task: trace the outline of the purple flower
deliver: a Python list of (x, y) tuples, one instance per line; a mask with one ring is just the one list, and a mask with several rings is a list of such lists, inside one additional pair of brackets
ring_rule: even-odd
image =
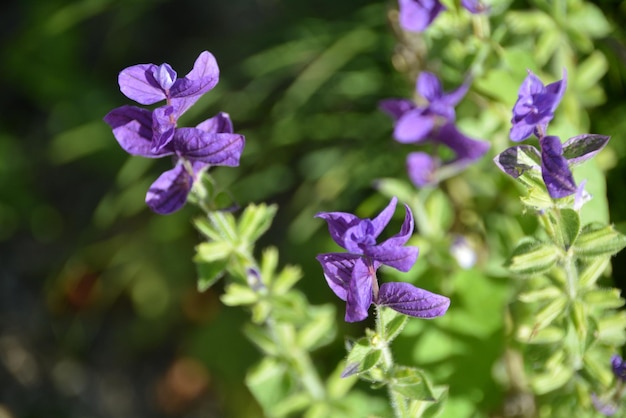
[(597, 411), (606, 416), (612, 416), (616, 414), (619, 409), (617, 405), (611, 402), (607, 402), (601, 399), (594, 393), (592, 393), (591, 396), (592, 403)]
[(417, 259), (418, 251), (417, 247), (405, 246), (413, 231), (413, 217), (409, 207), (405, 205), (406, 213), (400, 232), (384, 241), (377, 244), (378, 237), (391, 219), (397, 204), (397, 199), (393, 198), (387, 207), (374, 219), (361, 219), (352, 214), (340, 212), (320, 212), (315, 216), (327, 221), (331, 237), (339, 245), (348, 251), (347, 253), (331, 253), (321, 254), (316, 257), (322, 266), (326, 280), (330, 288), (338, 297), (346, 302), (345, 321), (350, 322), (360, 321), (368, 317), (368, 308), (373, 303), (380, 306), (385, 306), (407, 315), (424, 318), (431, 318), (443, 315), (449, 307), (450, 299), (416, 287), (408, 283), (395, 282), (382, 284), (379, 288), (376, 273), (380, 265), (386, 265), (404, 272), (409, 271)]
[(179, 78), (169, 64), (140, 64), (129, 67), (121, 71), (118, 79), (121, 91), (128, 97), (146, 106), (164, 100), (166, 104), (151, 110), (127, 105), (114, 109), (105, 116), (104, 120), (111, 126), (114, 136), (122, 148), (130, 154), (150, 158), (174, 156), (175, 167), (163, 173), (150, 187), (145, 200), (151, 209), (160, 214), (172, 213), (184, 205), (195, 181), (201, 172), (214, 165), (237, 166), (244, 146), (244, 136), (233, 133), (232, 123), (227, 113), (220, 113), (193, 128), (177, 126), (178, 118), (204, 94), (215, 86), (219, 78), (219, 70), (213, 55), (204, 50), (196, 60), (193, 68), (184, 78)]
[(567, 74), (565, 70), (563, 72), (563, 79), (545, 86), (537, 76), (528, 69), (528, 75), (520, 87), (518, 94), (518, 99), (513, 108), (512, 126), (510, 132), (510, 138), (514, 141), (521, 141), (529, 137), (534, 133), (538, 137), (543, 137), (546, 132), (548, 123), (552, 120), (556, 108), (560, 102), (565, 92), (567, 81)]
[[(408, 31), (421, 32), (425, 30), (436, 18), (442, 11), (446, 10), (445, 6), (438, 0), (398, 0), (399, 6), (399, 22), (402, 28)], [(487, 11), (487, 8), (477, 0), (462, 0), (460, 4), (470, 12), (475, 14)]]
[(129, 67), (121, 71), (118, 78), (120, 89), (127, 97), (143, 105), (150, 105), (165, 100), (167, 104), (154, 110), (152, 114), (152, 121), (153, 131), (152, 144), (154, 151), (158, 151), (167, 145), (172, 140), (178, 119), (188, 109), (205, 93), (212, 89), (217, 83), (219, 79), (219, 68), (213, 55), (207, 51), (203, 51), (195, 61), (193, 69), (183, 78), (177, 78), (177, 73), (166, 63), (160, 65), (150, 64), (140, 64)]
[(522, 145), (511, 147), (496, 156), (493, 160), (501, 170), (515, 179), (530, 170), (541, 170), (541, 175), (549, 194), (553, 198), (560, 198), (575, 194), (574, 207), (579, 209), (589, 197), (584, 190), (584, 181), (577, 187), (572, 175), (571, 168), (586, 161), (594, 156), (607, 145), (610, 137), (601, 135), (589, 134), (584, 134), (568, 139), (563, 145), (557, 136), (546, 136), (540, 138), (541, 152), (531, 145)]
[(445, 93), (438, 78), (433, 73), (423, 72), (417, 77), (416, 90), (426, 103), (426, 106), (417, 106), (412, 101), (405, 99), (391, 99), (383, 100), (380, 104), (380, 108), (387, 113), (395, 120), (394, 137), (399, 143), (412, 143), (419, 144), (429, 141), (439, 145), (443, 145), (450, 149), (456, 154), (453, 159), (446, 161), (441, 161), (437, 158), (423, 153), (411, 153), (407, 159), (407, 167), (410, 178), (415, 185), (419, 187), (433, 184), (460, 171), (484, 155), (489, 150), (489, 144), (466, 136), (459, 132), (454, 123), (455, 119), (455, 106), (464, 96), (468, 89), (467, 82), (453, 92)]
[(626, 363), (622, 357), (616, 354), (611, 357), (611, 364), (613, 372), (618, 379), (626, 383)]

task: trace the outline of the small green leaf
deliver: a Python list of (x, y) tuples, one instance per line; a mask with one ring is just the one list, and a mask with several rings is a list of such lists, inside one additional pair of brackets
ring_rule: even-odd
[(562, 295), (562, 291), (560, 289), (554, 286), (547, 286), (547, 287), (537, 290), (522, 293), (518, 295), (518, 300), (525, 303), (531, 303), (548, 300), (552, 300)]
[(334, 306), (328, 304), (323, 306), (309, 307), (309, 311), (311, 315), (311, 319), (299, 330), (297, 338), (297, 345), (307, 350), (311, 351), (328, 343), (334, 339), (336, 333), (335, 320), (335, 311)]
[(225, 240), (231, 242), (237, 242), (237, 229), (235, 220), (234, 216), (230, 213), (225, 212), (221, 211), (214, 211), (209, 214), (208, 218), (214, 230), (217, 231), (222, 240)]
[(565, 246), (568, 248), (574, 243), (580, 232), (580, 218), (578, 212), (572, 209), (565, 208), (560, 210), (560, 218), (559, 225), (563, 238)]
[(251, 341), (264, 353), (269, 356), (277, 356), (279, 353), (279, 349), (271, 338), (268, 334), (265, 328), (255, 325), (249, 324), (245, 324), (243, 331), (246, 337)]
[(587, 90), (596, 85), (608, 70), (608, 63), (606, 58), (603, 53), (598, 50), (595, 50), (582, 62), (576, 66), (575, 81), (574, 83), (581, 92)]
[(626, 312), (621, 311), (613, 315), (601, 319), (598, 323), (598, 339), (605, 344), (619, 346), (623, 345), (626, 340)]
[(205, 263), (201, 262), (196, 264), (198, 276), (197, 286), (198, 292), (203, 292), (207, 290), (214, 284), (224, 275), (226, 267), (228, 260), (220, 260), (210, 263)]
[(287, 293), (293, 286), (297, 282), (302, 278), (302, 272), (300, 267), (287, 265), (283, 269), (274, 280), (271, 285), (273, 293), (281, 295)]
[(409, 202), (414, 199), (415, 193), (415, 188), (411, 184), (406, 181), (401, 180), (392, 178), (385, 178), (376, 181), (376, 188), (380, 193), (389, 198), (396, 197), (403, 202)]
[(615, 229), (612, 225), (607, 226), (603, 226), (597, 223), (593, 223), (584, 227), (572, 248), (575, 254), (582, 258), (588, 258), (614, 255), (626, 246), (626, 237)]
[(363, 371), (362, 366), (364, 359), (368, 353), (374, 350), (370, 343), (369, 338), (365, 337), (362, 337), (353, 344), (347, 357), (346, 361), (346, 365), (341, 375), (342, 377), (346, 377)]
[(210, 263), (214, 261), (221, 260), (228, 258), (232, 253), (232, 248), (228, 242), (220, 241), (214, 241), (210, 242), (205, 242), (201, 243), (196, 246), (196, 254), (193, 261), (204, 263)]
[(208, 218), (196, 218), (193, 222), (197, 230), (205, 236), (211, 240), (218, 241), (222, 239), (221, 235), (219, 233), (213, 226), (209, 221)]
[(284, 399), (291, 387), (291, 383), (287, 371), (286, 365), (270, 357), (266, 357), (249, 371), (245, 380), (248, 387), (267, 415), (277, 403)]
[(532, 238), (525, 238), (516, 248), (507, 266), (512, 273), (519, 276), (526, 277), (548, 272), (556, 263), (560, 256), (560, 252), (557, 247), (551, 244), (538, 241)]
[[(383, 318), (385, 326), (384, 336), (385, 340), (389, 343), (395, 339), (404, 328), (408, 321), (408, 316), (399, 313), (391, 309), (383, 308), (382, 313), (385, 317)], [(391, 313), (387, 313), (388, 310)]]
[(238, 228), (239, 236), (242, 241), (250, 243), (254, 243), (271, 225), (277, 209), (276, 205), (268, 206), (264, 204), (258, 205), (251, 205), (253, 204), (247, 206), (239, 219)]
[(341, 361), (328, 379), (326, 383), (327, 390), (328, 396), (332, 399), (340, 399), (344, 396), (348, 394), (350, 390), (358, 380), (358, 377), (355, 375), (347, 377), (342, 377), (342, 372), (345, 368), (345, 362)]
[(531, 385), (535, 394), (542, 395), (557, 389), (569, 382), (573, 375), (574, 370), (565, 363), (562, 363), (545, 373), (535, 375), (531, 379)]
[(588, 260), (584, 260), (585, 262), (579, 270), (578, 287), (581, 289), (589, 288), (594, 286), (600, 276), (606, 271), (610, 264), (610, 257), (597, 257)]
[(433, 401), (436, 399), (430, 382), (420, 370), (414, 368), (401, 366), (396, 366), (392, 371), (389, 385), (392, 390), (411, 400), (426, 401)]
[(534, 330), (538, 331), (546, 327), (551, 324), (554, 320), (566, 312), (567, 300), (564, 296), (560, 296), (554, 300), (538, 312), (535, 317), (534, 326)]
[(233, 283), (228, 285), (225, 289), (225, 293), (220, 298), (223, 303), (228, 306), (249, 305), (257, 302), (259, 297), (257, 293), (256, 293), (248, 287), (237, 283)]
[(268, 415), (274, 417), (286, 417), (297, 412), (302, 411), (308, 407), (312, 401), (311, 396), (303, 391), (289, 395), (282, 399), (272, 406)]
[(550, 326), (540, 330), (538, 330), (525, 326), (519, 328), (516, 337), (518, 341), (528, 344), (550, 344), (562, 341), (565, 337), (565, 332), (562, 327)]
[(625, 300), (620, 295), (620, 290), (615, 288), (609, 289), (594, 289), (584, 294), (583, 301), (592, 309), (600, 309), (604, 310), (609, 309), (617, 309), (624, 306)]

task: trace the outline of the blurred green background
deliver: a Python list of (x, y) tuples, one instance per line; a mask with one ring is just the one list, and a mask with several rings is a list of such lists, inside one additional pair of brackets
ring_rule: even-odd
[[(311, 217), (320, 210), (356, 211), (369, 216), (387, 201), (371, 185), (381, 177), (405, 177), (404, 157), (410, 150), (391, 140), (392, 122), (376, 108), (380, 98), (411, 96), (414, 82), (391, 65), (397, 42), (386, 15), (394, 1), (196, 0), (84, 0), (80, 1), (25, 0), (6, 3), (0, 14), (0, 65), (2, 88), (0, 115), (0, 417), (260, 417), (259, 409), (241, 382), (245, 372), (260, 356), (240, 332), (247, 313), (221, 305), (219, 286), (203, 294), (197, 293), (193, 248), (200, 238), (191, 225), (192, 206), (165, 218), (150, 213), (144, 203), (145, 191), (170, 161), (131, 158), (120, 149), (102, 118), (111, 108), (131, 103), (118, 91), (117, 74), (122, 68), (139, 63), (170, 63), (180, 76), (187, 74), (200, 51), (210, 50), (221, 67), (221, 82), (185, 115), (182, 125), (194, 124), (220, 111), (227, 111), (247, 141), (240, 168), (214, 170), (218, 183), (229, 188), (241, 204), (264, 201), (279, 204), (278, 219), (261, 243), (279, 246), (282, 261), (302, 265), (306, 277), (298, 284), (314, 304), (334, 300), (322, 277), (314, 255), (332, 249), (323, 224)], [(614, 136), (605, 159), (611, 218), (623, 232), (626, 228), (626, 163), (625, 40), (626, 2), (597, 2), (616, 29), (593, 45), (607, 56), (610, 69), (600, 82), (607, 94), (590, 109), (590, 131)], [(471, 172), (494, 187), (484, 198), (503, 192), (511, 200), (477, 207), (490, 213), (517, 205), (516, 192), (487, 158)], [(494, 358), (499, 354), (497, 322), (456, 350)], [(494, 397), (475, 399), (487, 408), (496, 408), (500, 398), (492, 380), (474, 383), (471, 366), (457, 380), (472, 398), (472, 385), (493, 389)], [(345, 353), (340, 337), (336, 344), (315, 354), (320, 370), (330, 372)], [(615, 257), (613, 278), (624, 287), (626, 255)], [(366, 324), (341, 325), (340, 334), (359, 335)], [(404, 339), (406, 358), (414, 349), (410, 338), (418, 334), (420, 324)], [(513, 7), (526, 8), (526, 2), (515, 2)], [(506, 294), (501, 281), (497, 292)]]

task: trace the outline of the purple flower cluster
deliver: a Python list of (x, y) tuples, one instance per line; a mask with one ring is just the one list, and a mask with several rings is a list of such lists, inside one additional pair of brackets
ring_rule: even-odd
[(426, 104), (419, 106), (407, 99), (388, 99), (381, 101), (380, 108), (392, 117), (395, 121), (394, 136), (395, 140), (401, 143), (421, 144), (428, 141), (438, 145), (442, 145), (452, 150), (455, 154), (454, 158), (443, 162), (437, 157), (424, 152), (414, 152), (409, 154), (407, 158), (407, 168), (410, 180), (418, 187), (436, 184), (444, 178), (458, 172), (484, 155), (489, 150), (489, 143), (464, 136), (455, 126), (455, 107), (465, 95), (468, 89), (467, 83), (449, 93), (444, 92), (440, 81), (435, 74), (424, 72), (417, 77), (416, 90)]
[(622, 389), (623, 385), (626, 381), (626, 361), (619, 355), (616, 354), (611, 357), (611, 367), (614, 374), (617, 379), (617, 386), (612, 395), (610, 393), (605, 397), (600, 397), (594, 393), (591, 394), (591, 399), (593, 404), (597, 411), (606, 416), (613, 416), (618, 412), (622, 394)]
[(326, 220), (332, 239), (348, 252), (319, 254), (317, 258), (323, 269), (324, 275), (330, 288), (338, 297), (346, 302), (345, 321), (350, 322), (360, 321), (368, 317), (368, 309), (372, 303), (381, 306), (386, 306), (406, 315), (424, 318), (431, 318), (443, 315), (448, 309), (450, 301), (447, 297), (435, 294), (403, 282), (385, 283), (379, 286), (376, 274), (379, 266), (386, 265), (404, 272), (409, 271), (416, 261), (418, 254), (418, 248), (405, 245), (413, 232), (414, 222), (409, 206), (405, 206), (406, 214), (400, 232), (378, 244), (377, 239), (389, 222), (396, 208), (397, 199), (393, 198), (387, 207), (375, 219), (362, 219), (348, 213), (340, 212), (320, 212), (315, 216)]
[(145, 203), (156, 213), (169, 214), (181, 208), (185, 204), (194, 182), (204, 170), (216, 165), (237, 166), (245, 143), (244, 136), (233, 133), (233, 127), (228, 114), (222, 112), (193, 127), (178, 127), (178, 119), (204, 94), (213, 88), (219, 80), (219, 70), (215, 59), (211, 53), (204, 51), (197, 58), (192, 70), (183, 78), (178, 78), (176, 73), (169, 64), (140, 64), (129, 67), (121, 71), (118, 78), (120, 89), (125, 96), (143, 105), (151, 105), (165, 100), (165, 104), (152, 110), (127, 105), (114, 109), (104, 117), (104, 121), (111, 126), (114, 136), (122, 148), (130, 154), (150, 158), (174, 156), (175, 167), (161, 174), (148, 190)]
[[(421, 32), (431, 25), (438, 15), (446, 9), (444, 5), (438, 0), (398, 0), (399, 8), (399, 22), (402, 28), (408, 31)], [(488, 9), (478, 0), (461, 0), (461, 5), (471, 13), (476, 14), (486, 12)]]
[(540, 151), (530, 145), (523, 145), (509, 148), (494, 158), (494, 162), (505, 172), (515, 178), (519, 177), (526, 170), (539, 168), (535, 166), (522, 166), (518, 163), (517, 155), (523, 152), (534, 156), (541, 170), (541, 174), (549, 195), (554, 199), (576, 194), (576, 207), (580, 207), (584, 193), (584, 181), (578, 187), (574, 180), (571, 167), (585, 161), (595, 155), (608, 143), (609, 137), (600, 135), (588, 134), (581, 135), (571, 138), (563, 144), (558, 136), (550, 136), (546, 135), (548, 125), (565, 92), (567, 81), (567, 73), (563, 71), (563, 79), (545, 86), (536, 75), (528, 70), (528, 75), (520, 87), (517, 100), (513, 108), (512, 126), (510, 132), (510, 137), (514, 142), (522, 141), (534, 134), (539, 139)]

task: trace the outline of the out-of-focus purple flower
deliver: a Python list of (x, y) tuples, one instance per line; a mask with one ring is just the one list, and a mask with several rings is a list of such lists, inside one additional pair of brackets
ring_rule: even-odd
[(626, 362), (620, 355), (614, 354), (611, 359), (611, 364), (613, 372), (618, 379), (626, 383)]
[(545, 86), (535, 74), (528, 70), (528, 75), (521, 85), (518, 94), (518, 98), (513, 109), (512, 126), (510, 132), (510, 138), (514, 141), (521, 141), (529, 137), (534, 133), (537, 137), (541, 137), (545, 136), (548, 123), (552, 120), (554, 113), (564, 94), (567, 82), (567, 74), (565, 70), (563, 72), (563, 79)]
[[(438, 0), (398, 0), (399, 8), (399, 23), (404, 30), (415, 32), (423, 32), (436, 19), (438, 15), (446, 9), (444, 5)], [(483, 5), (479, 0), (462, 0), (460, 4), (470, 12), (475, 14), (485, 12), (489, 9)]]
[(345, 253), (331, 253), (321, 254), (316, 257), (322, 266), (325, 278), (330, 288), (338, 297), (346, 302), (345, 321), (350, 322), (360, 321), (368, 317), (368, 308), (373, 303), (380, 306), (387, 306), (406, 315), (424, 318), (431, 318), (443, 315), (446, 311), (450, 302), (448, 298), (424, 290), (407, 283), (384, 283), (379, 287), (376, 272), (381, 265), (386, 265), (404, 272), (409, 271), (418, 257), (418, 248), (405, 245), (413, 231), (414, 223), (412, 214), (409, 207), (405, 205), (406, 214), (400, 232), (380, 243), (376, 243), (378, 237), (391, 219), (397, 204), (397, 199), (393, 198), (387, 207), (375, 219), (362, 219), (348, 213), (340, 212), (320, 212), (316, 217), (326, 220), (332, 240), (349, 252)]
[(416, 186), (421, 187), (438, 183), (439, 181), (460, 171), (484, 155), (489, 150), (489, 143), (468, 137), (457, 130), (455, 123), (455, 107), (465, 95), (468, 89), (467, 83), (449, 93), (444, 92), (440, 81), (435, 74), (424, 72), (417, 77), (416, 90), (426, 104), (419, 106), (406, 99), (387, 99), (380, 102), (380, 108), (395, 120), (394, 137), (398, 142), (420, 144), (428, 141), (445, 146), (455, 152), (455, 157), (446, 161), (442, 161), (437, 157), (428, 155), (424, 153), (411, 153), (407, 159), (407, 166), (410, 178)]
[(618, 406), (612, 402), (608, 402), (604, 401), (598, 397), (595, 393), (592, 393), (591, 396), (592, 403), (597, 411), (606, 416), (612, 416), (616, 414), (618, 410)]

